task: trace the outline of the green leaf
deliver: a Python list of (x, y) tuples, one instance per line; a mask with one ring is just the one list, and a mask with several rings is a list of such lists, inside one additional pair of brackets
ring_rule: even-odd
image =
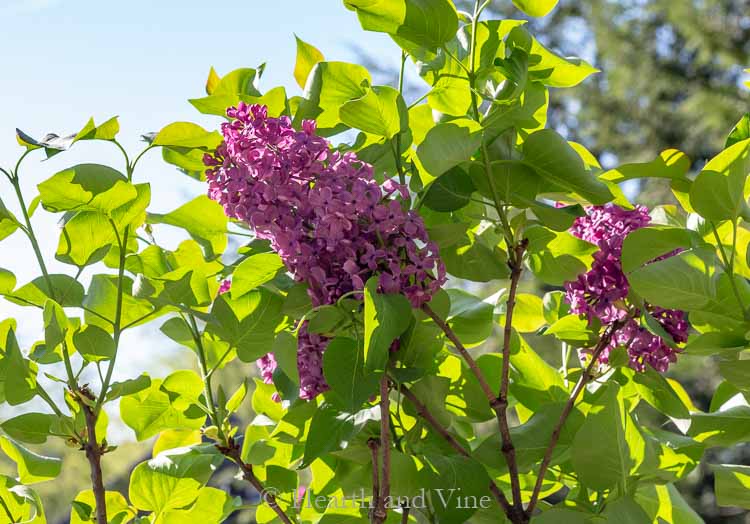
[(148, 388), (151, 386), (151, 379), (147, 373), (143, 373), (137, 379), (129, 379), (124, 381), (111, 383), (106, 399), (107, 402), (114, 400), (123, 396), (132, 395)]
[(428, 131), (424, 139), (417, 147), (416, 156), (421, 165), (420, 177), (425, 185), (457, 165), (463, 162), (469, 161), (482, 142), (481, 127), (475, 121), (463, 118), (439, 124)]
[(281, 269), (284, 268), (284, 264), (280, 257), (275, 253), (260, 253), (249, 257), (237, 266), (232, 276), (231, 294), (232, 298), (237, 298), (254, 289), (272, 280)]
[(545, 17), (557, 4), (559, 0), (512, 0), (515, 6), (529, 16), (538, 17)]
[(363, 352), (355, 340), (344, 337), (337, 337), (330, 341), (323, 356), (323, 370), (326, 381), (332, 392), (331, 399), (344, 410), (351, 412), (356, 412), (368, 398), (378, 392), (379, 375), (375, 373), (365, 373)]
[(530, 134), (523, 143), (524, 161), (534, 169), (538, 175), (548, 182), (578, 194), (593, 204), (603, 204), (612, 200), (613, 196), (607, 186), (587, 171), (581, 158), (575, 150), (557, 133), (549, 128)]
[(747, 176), (750, 171), (750, 139), (746, 139), (734, 144), (717, 155), (706, 164), (694, 181), (690, 190), (690, 203), (697, 213), (710, 220), (720, 221), (730, 219), (735, 219), (742, 214), (747, 214), (748, 210), (744, 195), (744, 187)]
[(231, 495), (220, 489), (209, 487), (202, 487), (198, 493), (198, 497), (195, 501), (189, 508), (177, 510), (170, 510), (165, 512), (163, 517), (160, 521), (161, 524), (182, 524), (188, 522), (207, 524), (219, 524), (225, 521), (234, 511), (239, 509), (242, 505), (242, 501), (240, 497), (231, 497)]
[(518, 161), (494, 161), (491, 165), (491, 173), (492, 181), (488, 180), (484, 167), (473, 163), (469, 173), (478, 191), (484, 196), (491, 199), (497, 198), (503, 202), (510, 203), (519, 207), (528, 207), (535, 199), (542, 188), (542, 180), (533, 169)]
[(545, 511), (532, 519), (532, 524), (558, 524), (562, 523), (569, 524), (591, 524), (589, 518), (589, 514), (571, 509), (554, 507), (546, 511)]
[(750, 113), (745, 113), (732, 130), (726, 139), (725, 148), (728, 148), (736, 143), (750, 138)]
[(645, 512), (631, 496), (625, 496), (608, 503), (603, 513), (606, 518), (606, 523), (619, 524), (641, 524), (652, 521)]
[[(516, 302), (513, 314), (513, 325), (516, 330), (521, 333), (528, 333), (535, 332), (547, 323), (543, 314), (543, 303), (541, 298), (535, 295), (522, 293), (516, 296)], [(498, 323), (503, 326), (505, 316), (504, 315)]]
[[(107, 512), (108, 522), (112, 524), (126, 524), (136, 517), (137, 511), (130, 505), (121, 493), (114, 491), (105, 491), (105, 501)], [(96, 511), (96, 503), (94, 494), (92, 490), (87, 490), (78, 494), (73, 501), (70, 520), (70, 524), (83, 524), (95, 522)]]
[(195, 501), (212, 474), (214, 468), (224, 461), (220, 454), (196, 447), (197, 448), (181, 448), (166, 451), (154, 458), (137, 466), (130, 475), (129, 497), (134, 506), (140, 510), (151, 511), (158, 517), (168, 511), (186, 507)]
[[(19, 523), (28, 524), (47, 524), (42, 503), (38, 494), (32, 489), (5, 475), (0, 475), (0, 498), (2, 498), (10, 513), (16, 519), (11, 523), (11, 519), (3, 520), (2, 523), (13, 524)], [(1, 515), (5, 518), (4, 511)]]
[(243, 381), (239, 388), (235, 392), (227, 401), (225, 407), (226, 411), (230, 414), (236, 412), (245, 398), (247, 394), (247, 381), (243, 379)]
[(484, 496), (489, 496), (488, 488), (490, 480), (484, 467), (474, 459), (456, 455), (448, 455), (430, 454), (425, 457), (432, 467), (423, 472), (423, 476), (429, 479), (429, 486), (433, 488), (440, 488), (444, 490), (443, 495), (447, 503), (435, 503), (435, 511), (438, 516), (439, 522), (471, 522), (470, 517), (480, 508), (479, 504), (459, 504), (457, 499), (447, 500), (452, 493), (461, 494), (460, 496), (479, 501)]
[(96, 164), (80, 164), (59, 172), (38, 185), (42, 205), (49, 211), (56, 212), (74, 210), (83, 210), (98, 211), (109, 214), (119, 207), (137, 198), (137, 192), (135, 188), (122, 173), (108, 166)]
[(692, 420), (687, 434), (707, 446), (730, 446), (748, 440), (750, 436), (750, 407), (744, 406), (736, 406), (728, 409), (709, 413), (697, 413), (692, 415)]
[(16, 136), (18, 143), (29, 151), (44, 147), (47, 159), (61, 152), (69, 149), (72, 145), (81, 140), (113, 140), (119, 131), (119, 123), (117, 117), (113, 117), (98, 126), (95, 125), (93, 118), (90, 118), (83, 128), (77, 133), (61, 137), (54, 133), (50, 133), (40, 140), (36, 140), (20, 130), (16, 128)]
[[(427, 98), (429, 107), (446, 115), (461, 116), (465, 116), (469, 110), (472, 102), (471, 96), (472, 92), (467, 78), (459, 76), (457, 77), (447, 73), (437, 79), (433, 87), (429, 92)], [(462, 70), (459, 69), (458, 75), (462, 75)], [(458, 70), (458, 65), (454, 67)]]
[(12, 292), (15, 287), (16, 283), (16, 278), (14, 274), (6, 269), (0, 268), (0, 294), (8, 294)]
[(533, 273), (544, 282), (561, 287), (567, 281), (575, 280), (579, 274), (585, 272), (592, 259), (591, 255), (597, 250), (595, 246), (579, 239), (567, 232), (559, 232), (537, 225), (532, 225), (525, 229), (526, 237), (529, 241), (528, 250), (528, 264)]
[(211, 258), (224, 252), (227, 245), (227, 230), (228, 220), (220, 204), (210, 199), (206, 196), (200, 196), (166, 214), (149, 214), (149, 222), (167, 224), (185, 229), (195, 241), (199, 243), (206, 251), (207, 257)]
[(673, 484), (659, 485), (641, 483), (634, 497), (639, 505), (648, 513), (649, 521), (671, 524), (704, 524), (704, 520), (694, 511), (681, 495), (677, 488)]
[(349, 319), (343, 309), (336, 306), (324, 305), (315, 309), (308, 317), (308, 321), (307, 330), (312, 333), (329, 334), (333, 333), (338, 327)]
[(297, 51), (294, 72), (295, 79), (300, 87), (304, 89), (310, 73), (315, 65), (320, 62), (324, 61), (324, 56), (317, 48), (301, 39), (295, 35), (296, 45)]
[(675, 256), (637, 268), (628, 275), (628, 280), (633, 290), (650, 303), (663, 307), (681, 309), (689, 311), (705, 309), (713, 301), (716, 296), (715, 284), (709, 273), (712, 269), (707, 262), (692, 250), (683, 252)]
[(510, 391), (520, 404), (532, 411), (537, 411), (545, 404), (565, 402), (568, 398), (568, 391), (559, 372), (550, 365), (531, 348), (523, 337), (514, 331), (511, 338), (511, 378)]
[(4, 391), (3, 399), (13, 406), (25, 403), (32, 399), (36, 395), (37, 371), (37, 364), (23, 357), (14, 332), (15, 322), (10, 319), (0, 323), (0, 364), (0, 386)]
[(367, 282), (364, 291), (364, 354), (366, 361), (366, 368), (369, 372), (383, 370), (388, 360), (390, 347), (394, 340), (406, 331), (412, 321), (411, 307), (407, 299), (402, 295), (378, 293), (377, 277), (372, 277)]
[(115, 232), (109, 219), (104, 213), (84, 211), (69, 215), (64, 219), (63, 226), (59, 239), (55, 257), (62, 262), (82, 267), (96, 263), (104, 259), (116, 242)]
[(297, 360), (298, 342), (296, 336), (287, 331), (282, 331), (277, 336), (273, 344), (272, 351), (281, 370), (288, 377), (296, 384), (299, 384), (299, 377)]
[(465, 223), (440, 223), (429, 228), (429, 237), (438, 245), (441, 257), (446, 265), (447, 272), (456, 277), (478, 282), (487, 282), (507, 277), (509, 273), (507, 262), (507, 255), (497, 246), (488, 246), (484, 244), (481, 237), (476, 234), (476, 228), (471, 228)]
[(269, 351), (273, 344), (276, 332), (284, 318), (281, 312), (282, 299), (277, 295), (263, 288), (251, 291), (236, 299), (231, 298), (226, 294), (221, 295), (214, 303), (211, 311), (212, 318), (208, 325), (209, 332), (217, 336), (237, 349), (238, 356), (245, 362), (252, 362), (264, 355)]
[[(97, 274), (92, 277), (87, 294), (83, 303), (86, 308), (85, 319), (88, 324), (95, 325), (109, 331), (116, 320), (117, 312), (118, 279), (116, 275)], [(125, 276), (122, 281), (123, 296), (120, 322), (121, 326), (127, 326), (142, 319), (151, 312), (155, 309), (146, 301), (132, 296), (133, 282), (129, 277)]]
[(213, 151), (222, 141), (222, 137), (217, 131), (208, 131), (196, 124), (188, 122), (175, 122), (164, 127), (157, 133), (152, 142), (152, 146), (164, 146), (183, 150), (200, 149), (206, 151)]
[(741, 507), (746, 509), (750, 509), (750, 466), (736, 465), (714, 465), (712, 468), (715, 478), (715, 489), (717, 504), (721, 506)]
[(602, 490), (612, 488), (617, 485), (626, 486), (631, 464), (628, 444), (626, 440), (625, 418), (626, 412), (621, 398), (618, 394), (620, 388), (615, 384), (609, 384), (599, 401), (593, 405), (573, 442), (571, 459), (581, 482), (592, 489)]
[(408, 112), (403, 98), (397, 90), (388, 86), (373, 86), (362, 96), (344, 103), (339, 110), (340, 120), (350, 127), (359, 129), (363, 131), (390, 139), (396, 135), (408, 129)]
[(48, 347), (53, 348), (62, 343), (65, 339), (69, 326), (69, 322), (64, 310), (57, 303), (50, 299), (45, 304), (43, 313), (43, 317), (45, 329), (45, 341)]
[(20, 224), (11, 211), (7, 209), (0, 198), (0, 240), (2, 240), (10, 235), (17, 230)]
[(86, 125), (81, 129), (75, 137), (74, 142), (82, 140), (104, 140), (109, 141), (114, 140), (120, 129), (118, 118), (116, 116), (109, 119), (97, 126), (93, 118), (90, 118)]
[(207, 168), (203, 162), (204, 152), (200, 150), (191, 150), (185, 153), (165, 147), (162, 147), (162, 157), (164, 161), (175, 166), (185, 174), (199, 181), (203, 182), (206, 180), (205, 176), (205, 172)]
[(345, 6), (350, 9), (356, 11), (362, 28), (368, 31), (384, 32), (393, 35), (398, 40), (403, 39), (419, 46), (434, 50), (454, 37), (458, 28), (458, 16), (452, 2), (448, 0), (344, 0)]
[(457, 210), (463, 208), (470, 202), (471, 196), (475, 189), (472, 180), (464, 170), (458, 167), (453, 167), (435, 180), (429, 185), (422, 201), (424, 205), (433, 210), (441, 212), (448, 212)]
[(576, 86), (591, 75), (600, 71), (581, 59), (574, 57), (568, 58), (562, 57), (550, 51), (529, 34), (528, 30), (521, 25), (512, 29), (506, 41), (506, 47), (518, 47), (526, 51), (529, 56), (529, 79), (538, 81), (547, 86), (553, 87), (564, 88)]
[(679, 419), (688, 419), (690, 416), (689, 410), (690, 406), (686, 406), (682, 399), (669, 382), (660, 374), (651, 368), (647, 368), (644, 372), (635, 372), (629, 369), (623, 369), (623, 373), (630, 375), (640, 396), (648, 403), (661, 412), (668, 416)]
[(24, 484), (33, 484), (54, 479), (60, 474), (62, 462), (61, 459), (39, 455), (29, 450), (17, 442), (10, 438), (5, 436), (0, 436), (0, 447), (7, 457), (16, 463), (19, 481)]
[(51, 298), (55, 300), (63, 307), (80, 307), (83, 301), (84, 293), (83, 286), (76, 280), (70, 276), (62, 274), (50, 274), (49, 281), (44, 277), (38, 277), (6, 296), (8, 300), (14, 303), (25, 306), (31, 305), (43, 308), (46, 301)]
[(305, 445), (303, 459), (298, 469), (306, 468), (317, 458), (331, 451), (340, 449), (348, 444), (351, 439), (364, 425), (369, 420), (378, 420), (379, 416), (378, 408), (367, 409), (354, 414), (342, 411), (330, 404), (323, 403), (316, 411), (311, 421), (308, 435)]
[(600, 176), (601, 179), (617, 183), (623, 182), (627, 180), (645, 178), (663, 178), (675, 180), (679, 180), (684, 179), (690, 169), (691, 161), (689, 157), (679, 150), (673, 149), (669, 149), (660, 153), (659, 157), (650, 162), (644, 163), (635, 163), (625, 164), (613, 169), (607, 171)]
[(462, 343), (468, 346), (479, 344), (490, 336), (494, 327), (493, 316), (494, 305), (484, 301), (465, 291), (458, 289), (448, 289), (447, 293), (450, 298), (450, 310), (446, 319), (449, 325)]
[(587, 347), (596, 342), (598, 333), (592, 330), (586, 318), (578, 315), (568, 315), (561, 317), (547, 328), (544, 333), (546, 335), (551, 335), (560, 340), (571, 344), (577, 346)]
[(115, 343), (111, 336), (103, 329), (95, 325), (84, 325), (80, 330), (73, 334), (73, 344), (80, 355), (88, 362), (97, 362), (113, 358), (116, 348)]
[(679, 248), (688, 248), (692, 245), (694, 237), (691, 231), (685, 229), (663, 226), (652, 226), (634, 231), (626, 236), (623, 243), (621, 260), (623, 271), (628, 273), (659, 257), (667, 254)]
[(136, 437), (139, 441), (144, 440), (166, 429), (200, 429), (207, 415), (196, 404), (203, 391), (203, 383), (195, 372), (187, 370), (175, 371), (163, 380), (153, 379), (148, 388), (122, 397), (120, 404), (120, 412), (123, 422), (134, 430)]
[(305, 90), (305, 98), (295, 116), (295, 122), (299, 123), (303, 119), (315, 119), (318, 127), (325, 136), (343, 128), (339, 115), (340, 107), (348, 101), (365, 95), (371, 82), (370, 74), (363, 66), (342, 62), (319, 62), (313, 68), (308, 78)]
[(46, 442), (52, 427), (58, 422), (58, 417), (54, 415), (41, 413), (24, 413), (5, 421), (0, 425), (5, 433), (12, 438), (19, 441), (31, 444), (42, 444)]
[(153, 446), (152, 455), (155, 456), (164, 451), (182, 447), (189, 447), (195, 445), (200, 444), (202, 440), (202, 435), (200, 430), (182, 429), (175, 429), (173, 430), (165, 430), (160, 433)]
[(723, 360), (719, 362), (719, 369), (722, 376), (739, 390), (750, 393), (750, 360)]

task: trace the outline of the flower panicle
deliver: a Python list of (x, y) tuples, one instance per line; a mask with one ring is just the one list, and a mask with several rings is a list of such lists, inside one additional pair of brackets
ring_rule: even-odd
[[(222, 124), (223, 143), (204, 159), (209, 197), (220, 203), (228, 216), (246, 222), (259, 238), (268, 240), (295, 279), (306, 284), (314, 306), (332, 304), (347, 293), (363, 290), (368, 279), (377, 276), (379, 292), (404, 294), (415, 308), (427, 303), (446, 281), (445, 268), (420, 216), (413, 210), (405, 209), (398, 197), (409, 196), (406, 188), (391, 179), (381, 185), (374, 179), (372, 166), (360, 160), (354, 152), (343, 152), (333, 149), (329, 141), (317, 135), (314, 120), (303, 121), (300, 129), (295, 129), (289, 116), (269, 117), (267, 106), (240, 103), (226, 111), (230, 121)], [(298, 348), (302, 387), (301, 395), (311, 398), (319, 393), (324, 382), (319, 358), (328, 341), (300, 331)]]

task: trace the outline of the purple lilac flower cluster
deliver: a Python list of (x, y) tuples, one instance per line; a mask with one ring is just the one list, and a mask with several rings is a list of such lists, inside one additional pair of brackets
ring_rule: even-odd
[[(566, 297), (572, 313), (586, 315), (590, 321), (596, 319), (606, 325), (618, 320), (625, 320), (625, 325), (615, 333), (608, 347), (601, 353), (600, 360), (606, 363), (611, 350), (621, 345), (627, 348), (631, 367), (643, 372), (646, 364), (661, 372), (665, 372), (670, 363), (676, 362), (677, 351), (662, 339), (639, 325), (638, 320), (628, 316), (625, 302), (630, 287), (621, 267), (621, 252), (624, 239), (630, 232), (648, 225), (651, 221), (646, 207), (640, 206), (628, 211), (612, 203), (602, 206), (594, 206), (587, 209), (587, 215), (577, 218), (570, 231), (574, 236), (596, 245), (600, 249), (594, 254), (591, 270), (578, 276), (577, 280), (565, 283)], [(664, 329), (676, 343), (686, 342), (689, 326), (684, 311), (667, 309), (646, 304), (646, 310)], [(664, 256), (673, 256), (674, 252)]]
[[(313, 306), (331, 304), (348, 292), (362, 290), (370, 276), (378, 275), (379, 292), (404, 294), (415, 308), (427, 303), (445, 281), (445, 268), (438, 256), (437, 246), (429, 240), (424, 224), (416, 212), (404, 209), (396, 195), (409, 196), (405, 188), (389, 179), (381, 186), (373, 177), (372, 166), (359, 160), (353, 152), (342, 153), (333, 149), (327, 140), (316, 135), (315, 121), (303, 121), (301, 130), (296, 130), (288, 117), (270, 118), (266, 106), (241, 104), (227, 110), (229, 122), (222, 124), (223, 143), (214, 153), (205, 157), (210, 197), (222, 204), (227, 215), (245, 222), (252, 227), (258, 237), (269, 241), (296, 280), (307, 283)], [(320, 363), (327, 340), (300, 331), (298, 356), (303, 398), (312, 398), (325, 388)]]

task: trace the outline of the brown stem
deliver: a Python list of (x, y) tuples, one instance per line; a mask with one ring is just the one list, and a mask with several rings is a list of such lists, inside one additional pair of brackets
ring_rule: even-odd
[(371, 518), (374, 522), (375, 516), (375, 509), (380, 507), (380, 484), (379, 477), (380, 473), (379, 456), (379, 447), (380, 445), (378, 439), (373, 438), (368, 441), (368, 446), (371, 450), (372, 462), (372, 501), (373, 513)]
[(84, 386), (77, 391), (77, 400), (83, 412), (87, 431), (87, 437), (83, 445), (83, 449), (89, 463), (91, 483), (95, 501), (96, 523), (107, 524), (106, 492), (103, 481), (103, 475), (101, 465), (101, 458), (105, 451), (106, 446), (99, 443), (97, 439), (96, 430), (97, 415), (89, 404), (95, 402), (95, 398)]
[(407, 524), (409, 520), (410, 507), (406, 506), (402, 506), (402, 516), (401, 523), (403, 524)]
[(441, 329), (464, 359), (477, 380), (481, 388), (491, 405), (496, 403), (497, 399), (479, 367), (476, 362), (463, 345), (448, 324), (444, 321), (430, 308), (428, 304), (424, 304), (422, 309)]
[(527, 240), (523, 238), (513, 249), (512, 259), (510, 263), (511, 270), (510, 281), (510, 286), (507, 303), (503, 338), (502, 359), (502, 371), (499, 396), (496, 403), (491, 404), (496, 414), (502, 441), (502, 449), (509, 471), (514, 509), (516, 513), (523, 513), (523, 503), (521, 495), (519, 474), (515, 451), (511, 436), (507, 413), (508, 407), (508, 395), (510, 368), (510, 348), (513, 329), (512, 324), (513, 314), (516, 302), (517, 291), (523, 268), (522, 264), (524, 253), (528, 244)]
[(216, 446), (224, 455), (234, 461), (240, 468), (243, 474), (243, 478), (253, 486), (259, 494), (261, 498), (277, 515), (282, 522), (286, 524), (294, 524), (294, 522), (277, 503), (275, 494), (265, 488), (261, 482), (254, 473), (252, 465), (246, 463), (242, 460), (240, 449), (236, 442), (230, 436), (228, 447)]
[(372, 521), (376, 524), (380, 524), (384, 523), (387, 517), (387, 510), (386, 503), (390, 494), (390, 470), (391, 460), (390, 437), (390, 386), (388, 375), (384, 373), (380, 383), (380, 447), (382, 454), (382, 472), (380, 476), (380, 484)]
[[(448, 444), (462, 456), (469, 458), (470, 454), (437, 420), (423, 403), (416, 397), (412, 391), (402, 384), (400, 387), (401, 394), (410, 401), (414, 407), (418, 415), (424, 419)], [(512, 513), (512, 507), (507, 498), (494, 481), (490, 481), (489, 489), (506, 514)]]
[(593, 371), (598, 362), (598, 359), (603, 350), (607, 347), (616, 331), (621, 328), (625, 321), (620, 320), (613, 323), (607, 328), (592, 352), (590, 361), (575, 386), (561, 413), (560, 417), (553, 430), (550, 441), (546, 449), (532, 494), (531, 498), (526, 510), (526, 515), (530, 518), (537, 503), (545, 475), (551, 461), (554, 450), (559, 440), (563, 426), (573, 409), (576, 401), (584, 389), (586, 385), (593, 377)]

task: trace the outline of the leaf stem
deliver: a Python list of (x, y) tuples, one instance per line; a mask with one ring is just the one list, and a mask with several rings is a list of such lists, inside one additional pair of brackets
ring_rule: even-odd
[(625, 319), (614, 322), (606, 329), (592, 353), (591, 359), (570, 395), (553, 430), (550, 440), (545, 452), (531, 498), (526, 510), (527, 517), (531, 517), (538, 500), (544, 478), (551, 461), (553, 453), (561, 434), (562, 429), (566, 421), (573, 409), (576, 402), (586, 385), (593, 377), (593, 370), (598, 362), (598, 358), (602, 352), (609, 344), (613, 335), (625, 323)]
[(3, 497), (0, 497), (0, 505), (3, 509), (6, 514), (6, 515), (11, 523), (19, 522), (20, 520), (21, 519), (16, 519), (13, 515)]
[(223, 422), (219, 416), (213, 394), (211, 382), (211, 377), (208, 370), (207, 361), (200, 331), (197, 325), (194, 314), (188, 314), (188, 318), (190, 322), (190, 327), (193, 338), (196, 345), (201, 377), (204, 384), (204, 392), (213, 423), (215, 424), (218, 430), (219, 437), (222, 442), (226, 441), (222, 426)]
[[(717, 243), (725, 271), (729, 275), (730, 285), (737, 300), (743, 312), (743, 317), (748, 318), (748, 312), (745, 305), (734, 278), (733, 268), (734, 246), (733, 249), (732, 259), (730, 260), (727, 255), (724, 246), (721, 241), (715, 222), (710, 221), (710, 223), (714, 237)], [(736, 239), (732, 241), (735, 243)], [(736, 223), (734, 227), (736, 228)]]
[(94, 407), (94, 413), (98, 416), (108, 392), (119, 350), (119, 344), (122, 332), (122, 321), (124, 290), (124, 278), (127, 243), (129, 232), (129, 226), (125, 228), (121, 239), (114, 220), (110, 219), (110, 224), (114, 231), (119, 250), (118, 274), (116, 295), (115, 316), (113, 324), (113, 337), (115, 348), (112, 358), (108, 364), (104, 382)]

